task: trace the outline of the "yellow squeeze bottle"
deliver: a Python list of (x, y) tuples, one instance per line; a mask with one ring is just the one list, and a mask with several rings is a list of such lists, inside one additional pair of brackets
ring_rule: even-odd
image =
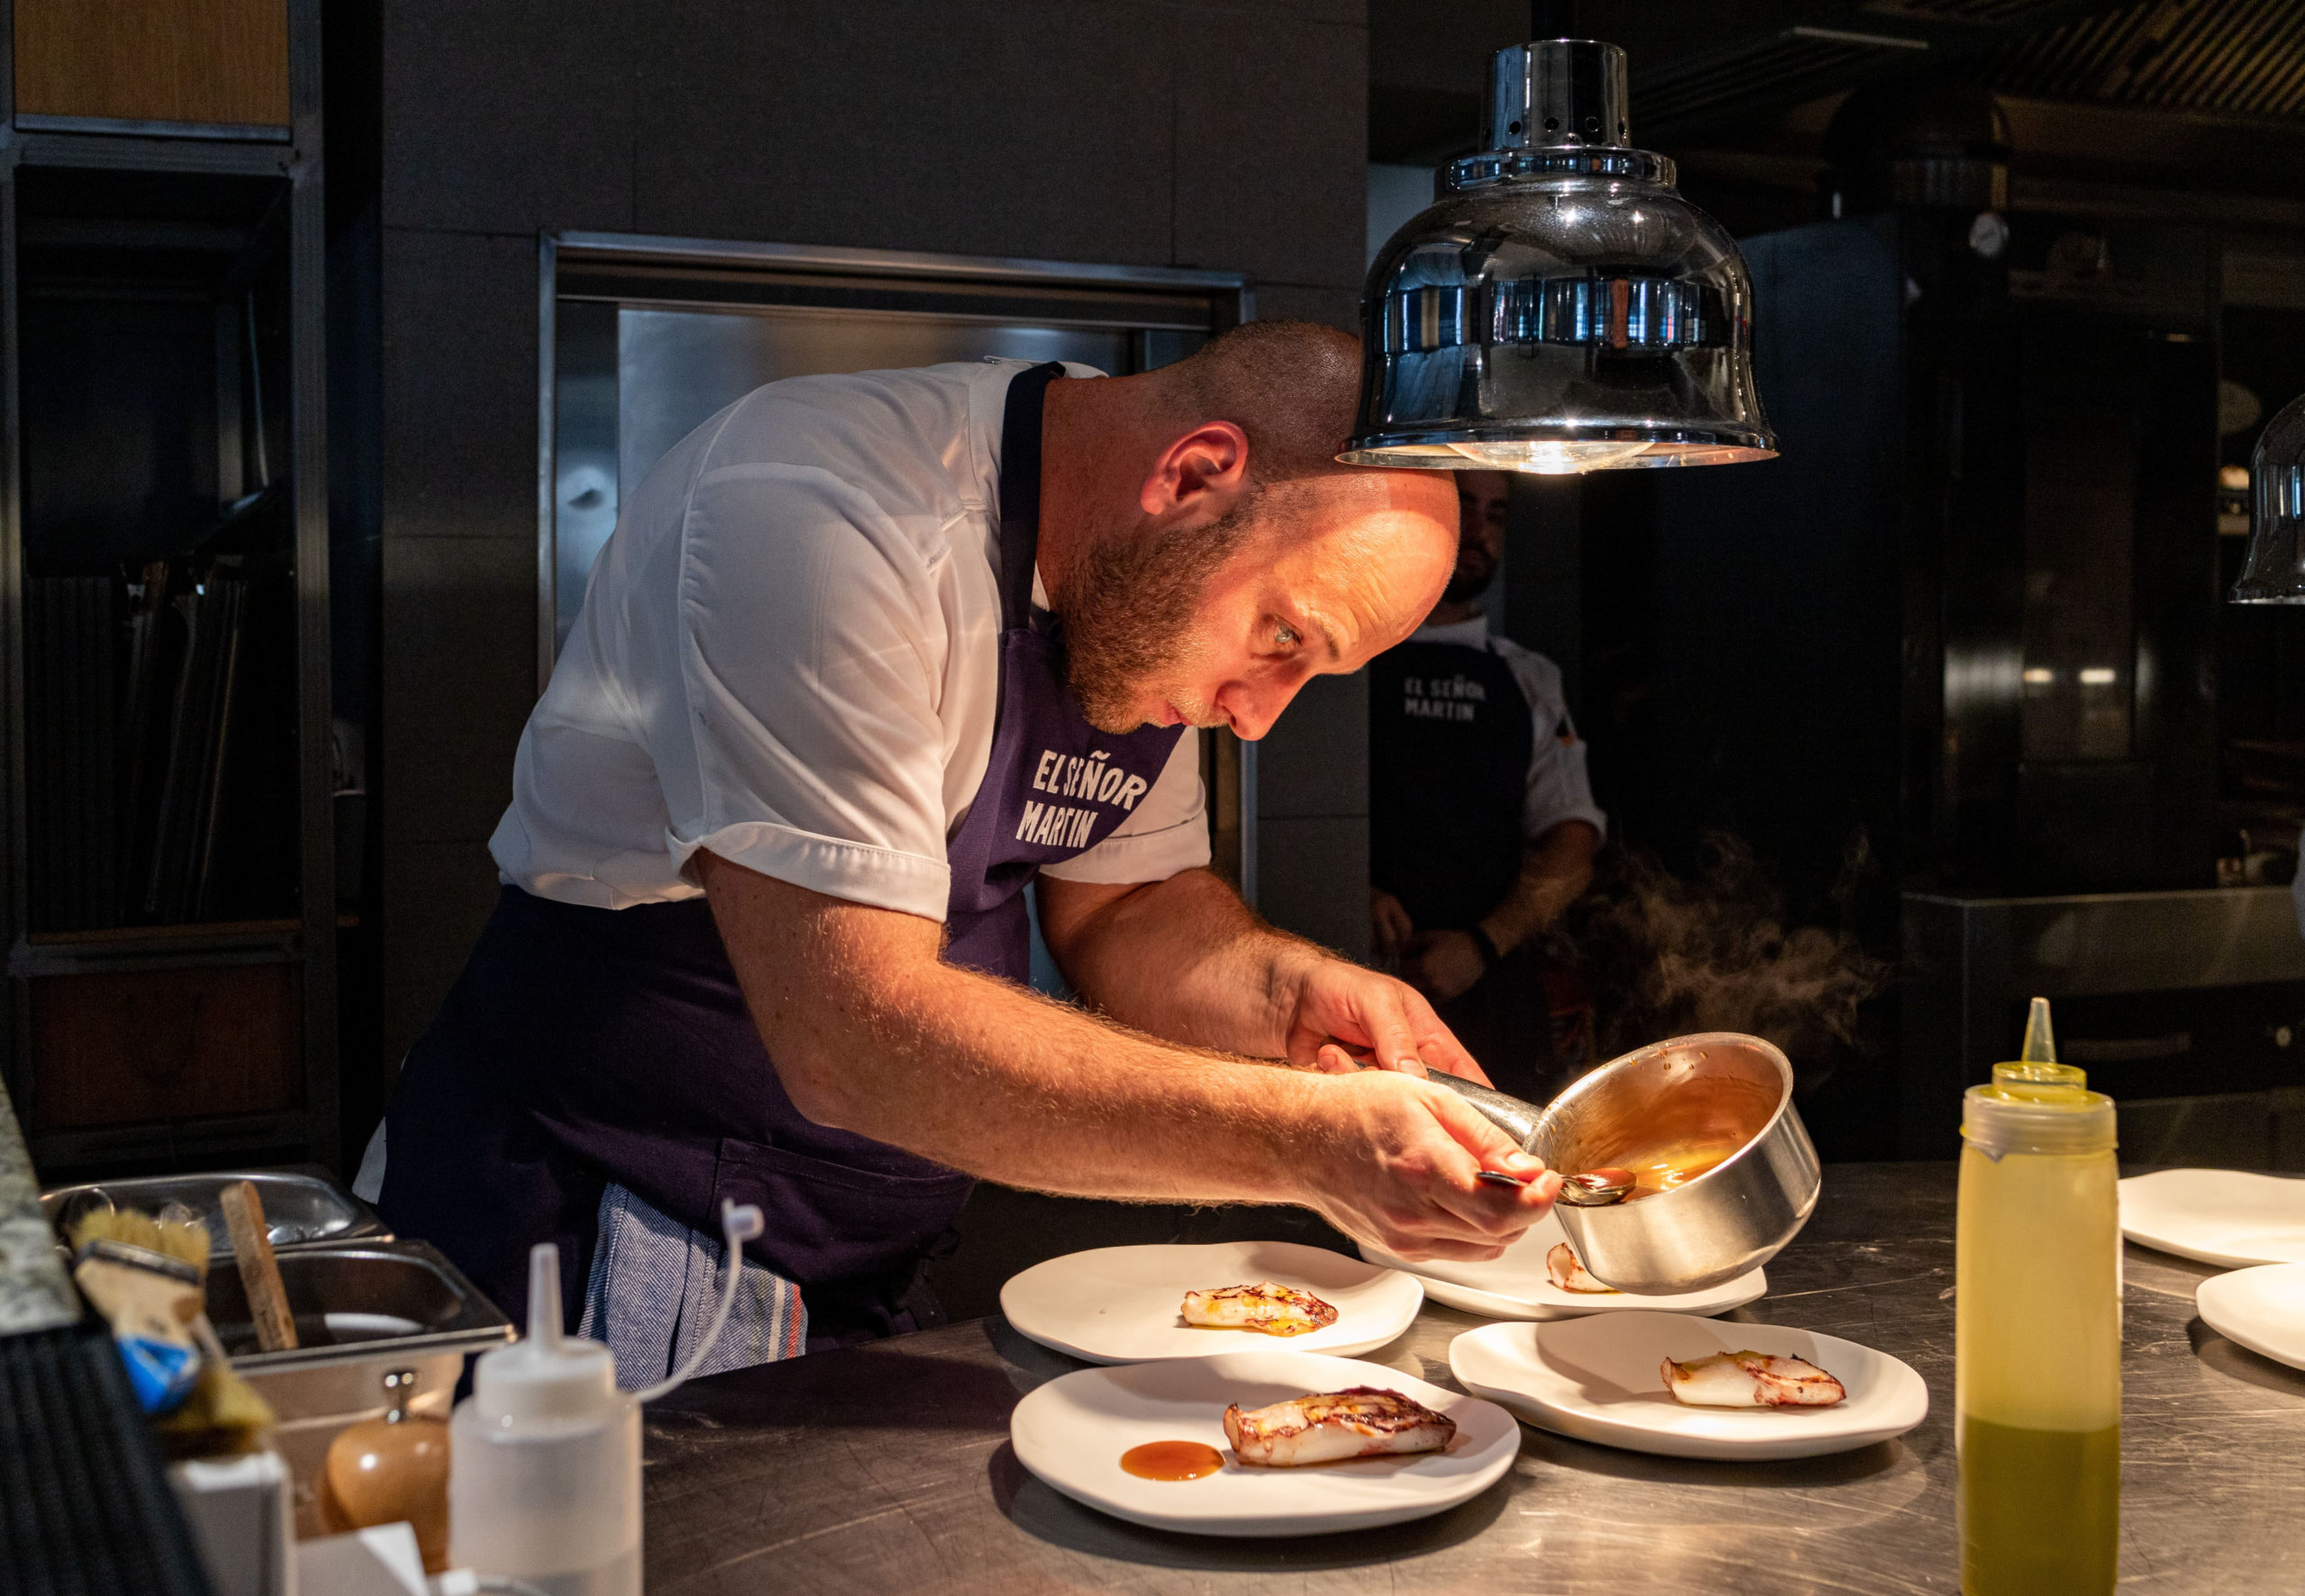
[(1995, 1066), (1992, 1085), (1968, 1088), (1965, 1099), (1957, 1233), (1956, 1410), (1963, 1591), (1968, 1596), (2048, 1596), (2112, 1591), (2117, 1573), (2120, 1456), (2120, 1255), (2113, 1100), (2086, 1088), (2084, 1071), (2056, 1063), (2047, 999), (2034, 998), (2021, 1061)]

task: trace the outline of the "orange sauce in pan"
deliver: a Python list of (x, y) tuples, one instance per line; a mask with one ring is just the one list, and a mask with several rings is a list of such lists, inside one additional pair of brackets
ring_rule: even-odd
[(1635, 1186), (1628, 1201), (1676, 1189), (1713, 1168), (1740, 1150), (1740, 1143), (1683, 1144), (1623, 1165), (1635, 1175)]
[(1133, 1447), (1123, 1454), (1119, 1462), (1125, 1473), (1151, 1480), (1171, 1482), (1193, 1480), (1218, 1473), (1224, 1466), (1223, 1455), (1217, 1449), (1201, 1443), (1180, 1440), (1151, 1442)]

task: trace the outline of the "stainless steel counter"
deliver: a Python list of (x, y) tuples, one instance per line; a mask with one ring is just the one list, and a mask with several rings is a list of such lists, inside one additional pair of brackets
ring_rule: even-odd
[[(1121, 1588), (1143, 1592), (1262, 1590), (1327, 1591), (1667, 1593), (1703, 1591), (1956, 1591), (1952, 1452), (1953, 1165), (1830, 1165), (1816, 1219), (1771, 1267), (1769, 1296), (1731, 1316), (1825, 1330), (1894, 1353), (1923, 1374), (1933, 1395), (1930, 1420), (1903, 1439), (1830, 1458), (1738, 1465), (1671, 1460), (1580, 1443), (1525, 1427), (1514, 1474), (1478, 1499), (1439, 1518), (1375, 1532), (1275, 1542), (1223, 1541), (1138, 1528), (1071, 1502), (1029, 1476), (1007, 1444), (1008, 1414), (1023, 1391), (1080, 1365), (1023, 1340), (997, 1318), (698, 1382), (648, 1411), (645, 1563), (651, 1596), (701, 1592), (1032, 1591)], [(2124, 1593), (2305, 1589), (2305, 1376), (2227, 1343), (2193, 1318), (2192, 1288), (2208, 1268), (2130, 1247), (2127, 1275), (2121, 1573)], [(1369, 1357), (1448, 1385), (1447, 1346), (1477, 1319), (1430, 1304), (1406, 1336)]]

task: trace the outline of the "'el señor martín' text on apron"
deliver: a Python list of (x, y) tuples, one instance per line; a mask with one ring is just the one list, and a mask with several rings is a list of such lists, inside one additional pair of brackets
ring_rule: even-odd
[(1086, 846), (1098, 819), (1109, 816), (1109, 811), (1129, 812), (1150, 785), (1146, 778), (1111, 762), (1111, 751), (1098, 749), (1082, 757), (1044, 749), (1031, 781), (1033, 789), (1065, 798), (1082, 800), (1089, 807), (1027, 800), (1014, 839), (1039, 845)]

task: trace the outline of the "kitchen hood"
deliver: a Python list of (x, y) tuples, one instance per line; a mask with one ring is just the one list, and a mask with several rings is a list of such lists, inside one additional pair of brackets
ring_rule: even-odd
[(2267, 423), (2254, 451), (2251, 467), (2252, 526), (2243, 569), (2229, 598), (2236, 603), (2305, 603), (2305, 395), (2291, 401)]
[(1449, 164), (1441, 199), (1398, 230), (1378, 255), (1363, 293), (1364, 376), (1357, 433), (1340, 459), (1360, 464), (1440, 469), (1507, 469), (1551, 474), (1616, 468), (1713, 464), (1771, 457), (1776, 445), (1753, 385), (1749, 345), (1752, 289), (1745, 265), (1729, 234), (1677, 193), (1671, 159), (1631, 147), (1624, 53), (1614, 44), (1557, 38), (1508, 48), (1494, 56), (1481, 152)]

